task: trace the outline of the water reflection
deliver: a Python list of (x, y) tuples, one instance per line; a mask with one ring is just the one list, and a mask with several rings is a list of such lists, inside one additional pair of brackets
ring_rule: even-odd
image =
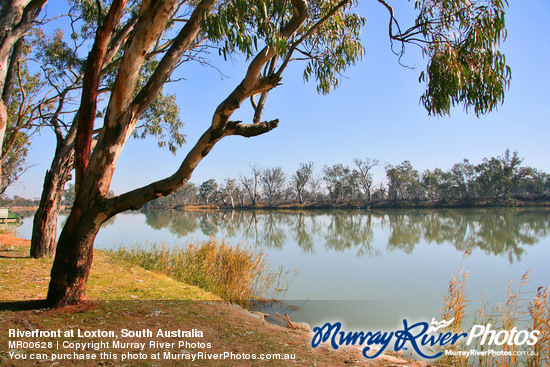
[(420, 243), (437, 244), (450, 244), (460, 251), (480, 249), (487, 254), (503, 256), (511, 263), (521, 260), (526, 247), (534, 244), (550, 234), (550, 210), (542, 208), (532, 209), (476, 209), (430, 210), (322, 211), (221, 211), (199, 212), (190, 211), (146, 212), (146, 224), (156, 229), (166, 229), (180, 237), (199, 235), (210, 236), (221, 235), (265, 249), (281, 249), (291, 243), (295, 243), (303, 253), (314, 254), (316, 249), (323, 245), (326, 250), (343, 251), (353, 250), (359, 256), (380, 256), (380, 246), (374, 246), (375, 242), (380, 243), (389, 251), (402, 251), (410, 255)]

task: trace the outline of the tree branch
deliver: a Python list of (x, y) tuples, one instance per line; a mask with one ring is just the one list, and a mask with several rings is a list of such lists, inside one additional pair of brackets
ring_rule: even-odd
[(281, 75), (284, 70), (288, 64), (290, 60), (292, 54), (296, 47), (302, 43), (306, 39), (313, 34), (314, 31), (327, 20), (346, 4), (350, 3), (350, 0), (343, 0), (324, 16), (308, 30), (305, 34), (292, 44), (287, 53), (286, 57), (276, 74)]
[(89, 54), (86, 66), (86, 70), (84, 74), (79, 119), (77, 122), (77, 132), (75, 152), (75, 182), (76, 192), (78, 192), (88, 164), (91, 150), (92, 133), (96, 115), (98, 90), (105, 57), (107, 50), (112, 38), (113, 33), (120, 19), (127, 0), (114, 0), (110, 8), (104, 24), (98, 27), (94, 44)]
[(211, 12), (217, 0), (202, 0), (197, 6), (191, 15), (189, 20), (177, 35), (169, 49), (162, 59), (147, 83), (137, 95), (132, 104), (137, 116), (142, 114), (152, 102), (181, 59), (184, 53), (190, 49), (192, 43), (196, 38), (200, 30), (201, 23), (205, 16)]
[(248, 124), (241, 124), (241, 121), (229, 121), (227, 125), (226, 132), (225, 136), (233, 135), (237, 135), (242, 136), (247, 138), (257, 136), (268, 132), (274, 129), (278, 126), (279, 120), (275, 119), (270, 121), (258, 123)]
[[(211, 125), (200, 138), (195, 145), (189, 152), (176, 172), (171, 176), (113, 198), (104, 198), (100, 205), (106, 210), (108, 217), (129, 209), (139, 209), (147, 202), (157, 197), (170, 194), (187, 182), (198, 164), (211, 150), (217, 142), (227, 135), (238, 135), (248, 137), (257, 136), (273, 129), (278, 125), (278, 120), (257, 124), (243, 125), (238, 121), (228, 121), (229, 117), (240, 105), (246, 99), (254, 95), (271, 89), (278, 85), (281, 79), (279, 75), (272, 74), (266, 77), (261, 77), (260, 73), (264, 65), (272, 59), (276, 51), (266, 46), (251, 62), (244, 78), (232, 93), (219, 105), (214, 114)], [(282, 30), (283, 35), (289, 39), (304, 23), (308, 14), (307, 0), (293, 0), (295, 15)], [(136, 100), (140, 99), (138, 94)]]
[(2, 98), (6, 107), (9, 103), (9, 101), (13, 91), (12, 90), (13, 81), (17, 63), (18, 63), (21, 55), (22, 47), (24, 42), (24, 38), (22, 37), (17, 40), (18, 41), (14, 44), (9, 64), (7, 71), (4, 85), (2, 93)]

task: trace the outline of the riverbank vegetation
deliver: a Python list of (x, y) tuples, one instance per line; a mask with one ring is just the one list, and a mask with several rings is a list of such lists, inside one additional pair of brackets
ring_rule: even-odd
[(123, 246), (111, 251), (113, 257), (139, 266), (143, 268), (165, 274), (175, 279), (201, 288), (218, 296), (223, 299), (246, 307), (253, 297), (264, 297), (270, 295), (274, 295), (273, 291), (278, 290), (282, 291), (286, 288), (287, 274), (282, 268), (276, 273), (272, 272), (266, 256), (262, 253), (257, 253), (239, 246), (232, 246), (223, 241), (219, 242), (212, 237), (210, 240), (202, 243), (192, 243), (185, 247), (169, 248), (162, 244), (152, 244), (145, 247), (136, 246), (132, 247)]
[[(467, 327), (465, 321), (467, 312), (472, 308), (472, 301), (468, 300), (466, 283), (468, 278), (468, 273), (461, 268), (456, 275), (450, 280), (448, 291), (444, 299), (444, 307), (441, 313), (442, 320), (454, 320), (446, 329), (454, 333), (466, 332), (470, 335), (474, 333), (473, 325), (481, 325), (485, 327), (485, 331), (489, 330), (486, 337), (472, 339), (473, 344), (467, 345), (458, 344), (445, 348), (456, 353), (448, 353), (439, 359), (437, 365), (463, 367), (476, 366), (497, 367), (512, 367), (519, 366), (534, 367), (550, 365), (550, 286), (540, 286), (535, 295), (528, 294), (524, 291), (525, 287), (530, 281), (529, 271), (525, 273), (518, 284), (510, 279), (508, 289), (508, 293), (505, 301), (491, 308), (483, 307), (473, 311), (474, 320), (472, 326)], [(539, 331), (536, 335), (537, 342), (532, 343), (523, 330), (527, 330), (531, 338), (532, 331)], [(469, 356), (461, 355), (459, 351), (470, 351), (475, 350), (479, 354)], [(475, 331), (479, 336), (480, 326)]]
[(507, 150), (498, 157), (484, 158), (479, 164), (473, 164), (467, 159), (455, 164), (447, 171), (437, 168), (420, 172), (407, 160), (397, 165), (385, 164), (385, 182), (374, 182), (373, 168), (381, 164), (377, 159), (354, 159), (354, 168), (341, 163), (323, 167), (321, 172), (315, 172), (313, 163), (301, 163), (299, 169), (292, 174), (286, 174), (281, 167), (261, 168), (257, 165), (250, 165), (249, 175), (240, 174), (238, 178), (229, 178), (220, 183), (211, 178), (200, 185), (188, 183), (170, 196), (161, 197), (146, 204), (144, 209), (191, 208), (252, 208), (256, 207), (299, 208), (352, 208), (375, 207), (457, 207), (523, 205), (550, 205), (550, 174), (524, 164), (518, 153)]

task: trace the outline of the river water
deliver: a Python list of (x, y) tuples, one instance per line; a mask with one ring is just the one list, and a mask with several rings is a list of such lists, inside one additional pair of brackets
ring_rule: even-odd
[[(525, 271), (530, 271), (531, 282), (523, 288), (523, 298), (531, 298), (538, 287), (550, 285), (550, 210), (541, 208), (525, 209), (486, 209), (403, 210), (399, 209), (363, 211), (322, 210), (306, 211), (218, 211), (202, 212), (180, 211), (123, 213), (106, 223), (96, 239), (96, 249), (116, 248), (122, 244), (147, 246), (153, 243), (163, 243), (167, 246), (185, 246), (191, 241), (200, 241), (213, 237), (264, 252), (275, 270), (282, 266), (292, 272), (296, 269), (297, 275), (293, 276), (286, 293), (278, 296), (282, 302), (267, 306), (266, 312), (288, 312), (293, 320), (305, 321), (315, 325), (328, 321), (340, 321), (350, 330), (393, 330), (401, 325), (403, 319), (429, 322), (433, 319), (441, 320), (440, 311), (450, 279), (460, 268), (468, 272), (467, 291), (469, 317), (473, 318), (474, 310), (486, 305), (490, 307), (506, 300), (510, 278), (518, 284)], [(25, 218), (18, 232), (20, 236), (30, 238), (32, 218)]]

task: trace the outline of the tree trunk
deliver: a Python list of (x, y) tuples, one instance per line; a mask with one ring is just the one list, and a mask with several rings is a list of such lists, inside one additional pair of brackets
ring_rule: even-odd
[[(7, 109), (3, 101), (0, 98), (0, 156), (2, 155), (2, 151), (3, 143), (7, 126)], [(0, 187), (3, 179), (3, 175), (2, 166), (0, 163)]]
[[(40, 203), (34, 217), (30, 252), (30, 256), (34, 258), (43, 258), (52, 257), (55, 251), (57, 236), (57, 230), (58, 216), (60, 211), (61, 193), (59, 188), (61, 179), (56, 175), (52, 175), (51, 171), (47, 171)], [(51, 176), (57, 176), (54, 178)]]
[(51, 279), (48, 292), (47, 299), (53, 306), (59, 307), (71, 304), (76, 304), (84, 301), (86, 293), (86, 286), (93, 258), (93, 243), (102, 223), (101, 218), (106, 215), (97, 210), (87, 210), (85, 217), (78, 218), (83, 211), (83, 207), (77, 208), (73, 208), (67, 222), (60, 236), (58, 243), (55, 257), (51, 272)]
[(31, 243), (30, 256), (34, 258), (40, 258), (51, 257), (54, 255), (57, 241), (57, 226), (60, 209), (60, 205), (63, 193), (64, 187), (69, 178), (73, 159), (72, 148), (68, 152), (63, 149), (58, 148), (50, 168), (46, 173), (40, 204), (34, 217)]

